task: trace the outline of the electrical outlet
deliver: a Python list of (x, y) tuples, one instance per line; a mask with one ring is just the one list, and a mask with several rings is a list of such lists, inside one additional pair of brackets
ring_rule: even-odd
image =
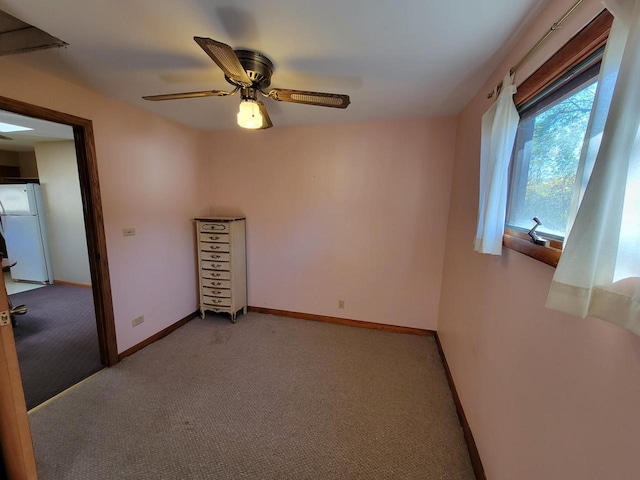
[(340, 309), (344, 309), (345, 307), (345, 301), (343, 300), (338, 300), (338, 308)]
[(135, 236), (135, 228), (131, 227), (127, 228), (124, 228), (123, 231), (123, 236)]
[(132, 327), (135, 327), (139, 325), (144, 322), (144, 316), (140, 316), (132, 320)]

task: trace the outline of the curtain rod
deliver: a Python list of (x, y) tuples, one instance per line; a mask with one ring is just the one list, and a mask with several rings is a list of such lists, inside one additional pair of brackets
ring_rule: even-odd
[[(578, 0), (557, 22), (553, 23), (549, 30), (538, 41), (510, 70), (511, 75), (515, 74), (518, 69), (523, 65), (525, 61), (529, 59), (540, 47), (556, 30), (562, 26), (565, 21), (580, 5), (585, 0)], [(489, 99), (493, 97), (495, 91), (499, 91), (502, 85), (502, 81), (500, 81), (495, 90), (487, 94), (487, 98)]]

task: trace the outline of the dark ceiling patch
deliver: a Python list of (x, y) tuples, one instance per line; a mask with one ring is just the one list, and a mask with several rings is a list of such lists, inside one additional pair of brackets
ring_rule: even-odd
[(33, 51), (43, 49), (57, 47), (62, 47), (68, 45), (67, 43), (0, 10), (0, 56)]

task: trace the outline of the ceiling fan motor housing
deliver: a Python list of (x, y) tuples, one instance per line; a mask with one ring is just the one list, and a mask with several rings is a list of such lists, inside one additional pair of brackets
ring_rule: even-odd
[[(274, 68), (273, 64), (269, 58), (259, 53), (248, 50), (234, 50), (234, 52), (249, 77), (253, 82), (252, 87), (263, 90), (269, 87), (271, 83), (271, 79)], [(237, 86), (235, 82), (225, 75), (225, 79), (232, 85)]]

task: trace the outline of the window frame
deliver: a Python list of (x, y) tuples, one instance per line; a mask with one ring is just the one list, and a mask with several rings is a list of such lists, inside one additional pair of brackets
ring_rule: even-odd
[[(606, 44), (614, 17), (605, 9), (561, 48), (528, 78), (518, 86), (518, 90), (514, 97), (514, 103), (518, 109), (531, 100), (557, 81), (570, 70), (587, 59)], [(563, 242), (552, 238), (548, 246), (539, 245), (531, 242), (527, 233), (505, 226), (503, 241), (504, 246), (554, 267), (558, 264), (562, 251)]]
[[(595, 53), (563, 75), (560, 79), (518, 109), (520, 114), (520, 123), (514, 147), (513, 157), (509, 171), (510, 176), (508, 198), (509, 202), (506, 215), (505, 228), (528, 232), (533, 223), (527, 222), (526, 226), (517, 224), (512, 217), (514, 210), (519, 211), (526, 199), (521, 193), (528, 183), (530, 158), (522, 151), (523, 141), (531, 140), (534, 135), (534, 122), (538, 115), (558, 104), (580, 91), (585, 89), (597, 82), (602, 60), (604, 47), (600, 47)], [(538, 236), (548, 240), (558, 240), (562, 249), (563, 235), (549, 233), (542, 228), (537, 231)], [(534, 212), (539, 217), (544, 218), (544, 211)], [(522, 123), (528, 121), (528, 128)], [(527, 220), (531, 220), (530, 216)]]

